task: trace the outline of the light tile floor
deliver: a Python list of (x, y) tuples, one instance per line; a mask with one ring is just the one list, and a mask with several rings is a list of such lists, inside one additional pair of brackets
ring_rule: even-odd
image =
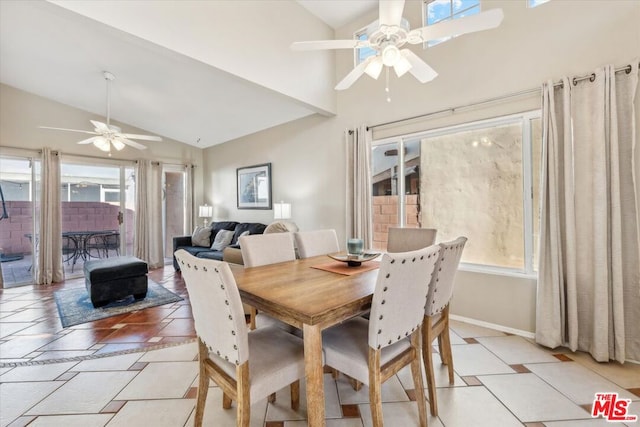
[[(640, 416), (640, 365), (598, 364), (588, 354), (546, 350), (527, 339), (460, 322), (453, 321), (451, 333), (456, 374), (453, 386), (449, 385), (445, 367), (435, 358), (439, 417), (429, 416), (429, 427), (466, 427), (522, 426), (531, 427), (594, 427), (612, 425), (602, 418), (592, 420), (590, 411), (595, 392), (617, 392), (621, 397), (633, 400), (629, 412)], [(0, 427), (35, 426), (187, 426), (193, 426), (197, 376), (197, 345), (192, 341), (150, 351), (102, 356), (98, 354), (88, 355), (86, 361), (76, 357), (71, 361), (32, 361), (21, 363), (5, 363), (0, 366)], [(355, 392), (342, 374), (337, 381), (326, 373), (325, 380), (327, 427), (358, 427), (371, 426), (367, 387)], [(418, 424), (410, 371), (406, 368), (382, 386), (384, 425), (403, 427)], [(293, 412), (288, 406), (288, 390), (281, 390), (273, 404), (263, 400), (251, 406), (251, 426), (296, 427), (306, 425), (306, 403), (303, 384), (300, 409)], [(235, 426), (235, 410), (222, 410), (220, 390), (212, 384), (207, 400), (204, 425), (218, 427)], [(614, 425), (640, 427), (640, 421)]]

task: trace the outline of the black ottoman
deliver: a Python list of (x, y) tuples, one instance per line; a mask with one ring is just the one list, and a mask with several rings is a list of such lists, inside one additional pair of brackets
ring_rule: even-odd
[(86, 288), (94, 307), (100, 307), (114, 301), (119, 300), (131, 295), (137, 300), (145, 298), (148, 286), (147, 279), (148, 268), (147, 263), (135, 257), (129, 256), (121, 256), (98, 260), (92, 260), (84, 262), (84, 271)]

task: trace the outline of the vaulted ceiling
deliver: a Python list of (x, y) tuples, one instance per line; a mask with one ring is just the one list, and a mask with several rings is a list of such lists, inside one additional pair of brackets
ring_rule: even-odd
[[(293, 41), (333, 38), (333, 29), (377, 6), (376, 0), (344, 1), (302, 1), (280, 1), (237, 2), (231, 1), (138, 1), (116, 2), (60, 1), (0, 1), (0, 82), (100, 116), (106, 116), (106, 84), (102, 73), (106, 70), (117, 76), (111, 87), (111, 118), (150, 132), (203, 148), (218, 144), (313, 114), (334, 115), (336, 109), (334, 56), (332, 52), (299, 53), (290, 51), (289, 46)], [(43, 118), (42, 126), (69, 127), (64, 123), (52, 123)]]

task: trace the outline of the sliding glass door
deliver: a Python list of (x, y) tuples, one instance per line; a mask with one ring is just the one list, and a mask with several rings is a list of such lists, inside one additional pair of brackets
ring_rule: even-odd
[(2, 284), (5, 288), (23, 285), (32, 284), (34, 280), (35, 245), (33, 239), (35, 235), (35, 206), (33, 202), (36, 198), (35, 184), (38, 179), (39, 164), (32, 158), (0, 156), (0, 263)]
[(132, 253), (135, 183), (132, 167), (117, 165), (100, 165), (77, 161), (64, 160), (61, 164), (61, 195), (63, 248), (65, 275), (66, 279), (83, 275), (83, 262), (92, 259), (105, 258)]

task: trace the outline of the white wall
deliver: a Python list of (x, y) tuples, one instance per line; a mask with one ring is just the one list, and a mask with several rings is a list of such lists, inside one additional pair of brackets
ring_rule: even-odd
[[(441, 74), (432, 83), (420, 84), (408, 75), (398, 79), (391, 75), (391, 103), (385, 102), (384, 79), (376, 81), (364, 76), (348, 90), (338, 93), (338, 114), (335, 118), (310, 117), (204, 150), (204, 198), (218, 208), (218, 218), (270, 222), (273, 211), (236, 210), (235, 168), (265, 162), (273, 162), (273, 191), (275, 200), (283, 199), (293, 205), (294, 219), (302, 229), (336, 227), (342, 243), (345, 239), (344, 130), (365, 123), (371, 125), (454, 107), (537, 87), (549, 79), (557, 80), (564, 75), (583, 75), (604, 64), (624, 65), (639, 57), (640, 49), (640, 1), (553, 1), (533, 9), (526, 8), (524, 1), (482, 1), (483, 8), (502, 7), (506, 18), (498, 29), (461, 37), (424, 51), (418, 47), (411, 48)], [(530, 332), (535, 329), (535, 280), (468, 272), (459, 274), (452, 307), (453, 314)], [(523, 99), (511, 100), (435, 119), (415, 120), (399, 125), (375, 129), (376, 138), (435, 128), (450, 124), (538, 108), (540, 95), (534, 94)], [(345, 38), (377, 18), (374, 12), (336, 32), (336, 38)], [(341, 79), (353, 66), (351, 52), (337, 52), (336, 78)], [(406, 1), (405, 14), (413, 27), (421, 26), (419, 1)], [(640, 99), (637, 112), (640, 124)]]

